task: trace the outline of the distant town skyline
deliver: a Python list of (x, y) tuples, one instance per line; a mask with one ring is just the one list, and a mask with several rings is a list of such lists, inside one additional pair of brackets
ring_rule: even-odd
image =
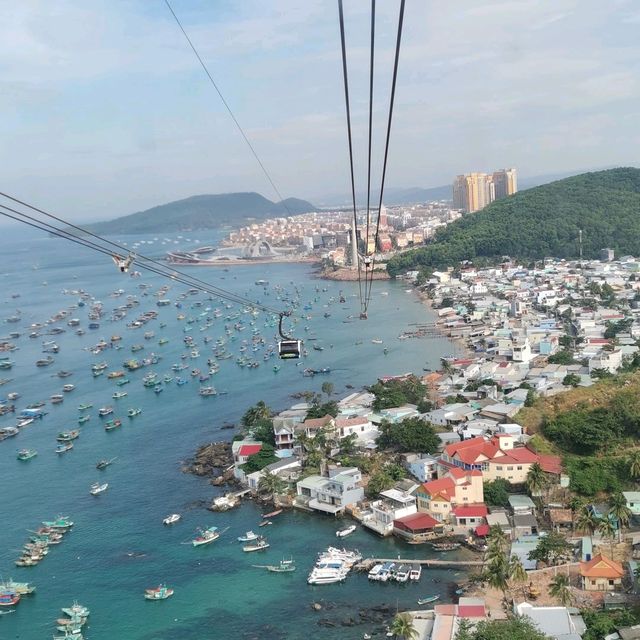
[(453, 207), (468, 213), (478, 211), (494, 201), (514, 194), (518, 191), (517, 170), (513, 167), (493, 171), (492, 173), (474, 172), (457, 176), (453, 183), (452, 190)]
[[(62, 0), (52, 5), (41, 0), (25, 0), (7, 11), (0, 28), (0, 124), (3, 189), (76, 221), (108, 219), (195, 194), (252, 191), (276, 198), (163, 3)], [(557, 173), (588, 167), (637, 165), (636, 105), (640, 97), (638, 28), (640, 9), (629, 0), (601, 3), (590, 0), (461, 2), (424, 3), (408, 0), (387, 179), (388, 187), (431, 187), (451, 183), (451, 177), (479, 167), (517, 166), (521, 177)], [(313, 201), (349, 191), (348, 162), (336, 3), (329, 0), (278, 0), (272, 3), (217, 1), (205, 6), (195, 0), (173, 0), (173, 5), (284, 197), (295, 196)], [(345, 1), (358, 191), (365, 188), (368, 46), (368, 4)], [(378, 189), (398, 2), (378, 3), (375, 99), (374, 186)]]

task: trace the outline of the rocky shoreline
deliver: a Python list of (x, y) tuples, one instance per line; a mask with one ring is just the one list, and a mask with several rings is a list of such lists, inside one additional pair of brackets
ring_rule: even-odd
[(228, 441), (222, 441), (205, 444), (200, 446), (192, 459), (186, 461), (182, 468), (183, 473), (189, 473), (201, 477), (209, 477), (211, 484), (217, 486), (236, 483), (233, 473), (233, 466), (232, 443)]
[[(358, 271), (354, 269), (344, 268), (340, 268), (336, 270), (328, 269), (324, 269), (319, 272), (318, 277), (325, 279), (339, 281), (358, 281)], [(387, 280), (391, 279), (389, 275), (386, 271), (373, 271), (373, 280)], [(362, 278), (364, 278), (364, 272), (362, 272)]]

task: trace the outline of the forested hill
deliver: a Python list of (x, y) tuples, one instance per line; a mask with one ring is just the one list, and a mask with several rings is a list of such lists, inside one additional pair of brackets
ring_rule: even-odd
[(617, 168), (604, 171), (581, 174), (527, 190), (493, 203), (477, 213), (470, 214), (438, 231), (430, 244), (395, 257), (387, 264), (390, 275), (396, 275), (410, 269), (425, 267), (442, 267), (479, 257), (494, 258), (506, 255), (526, 259), (540, 259), (546, 257), (570, 258), (578, 255), (578, 231), (583, 230), (583, 251), (585, 258), (596, 258), (600, 249), (607, 247), (615, 249), (617, 255), (640, 255), (640, 168)]
[(254, 192), (208, 195), (200, 195), (165, 204), (143, 211), (109, 221), (90, 224), (85, 227), (94, 233), (107, 234), (117, 233), (121, 234), (154, 233), (216, 228), (227, 225), (240, 226), (249, 221), (259, 221), (270, 217), (285, 216), (318, 210), (311, 204), (303, 200), (290, 198), (279, 203), (273, 202)]

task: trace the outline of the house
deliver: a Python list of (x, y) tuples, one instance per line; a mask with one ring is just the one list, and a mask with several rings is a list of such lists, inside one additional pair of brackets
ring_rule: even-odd
[(512, 538), (512, 526), (505, 510), (492, 507), (492, 511), (485, 518), (489, 526), (499, 526), (508, 538)]
[(314, 438), (317, 433), (321, 430), (325, 430), (329, 431), (334, 429), (335, 423), (333, 416), (328, 414), (321, 418), (310, 418), (305, 420), (300, 424), (295, 427), (296, 433), (303, 433), (309, 438)]
[(300, 461), (296, 456), (291, 456), (280, 460), (264, 467), (261, 471), (257, 471), (246, 475), (245, 482), (252, 491), (257, 491), (259, 483), (263, 473), (268, 473), (278, 476), (288, 482), (297, 479), (302, 466)]
[(479, 504), (475, 505), (460, 505), (453, 508), (452, 513), (455, 519), (455, 525), (459, 527), (465, 527), (471, 529), (485, 522), (485, 519), (488, 514), (488, 508), (483, 504)]
[(275, 449), (292, 449), (294, 445), (295, 433), (295, 427), (303, 422), (310, 407), (307, 403), (303, 403), (294, 406), (287, 410), (280, 413), (273, 418), (273, 426), (275, 438)]
[(372, 424), (368, 417), (360, 416), (354, 417), (337, 417), (334, 422), (337, 438), (342, 439), (352, 435), (356, 436), (358, 442), (364, 443), (375, 440), (379, 434), (378, 428)]
[(509, 495), (508, 501), (514, 515), (518, 515), (535, 514), (535, 505), (533, 501), (529, 496), (523, 495)]
[(461, 620), (467, 620), (474, 624), (488, 617), (484, 601), (482, 598), (461, 597), (457, 604), (436, 604), (434, 608), (434, 620), (431, 635), (427, 637), (431, 640), (454, 640), (458, 634), (459, 625)]
[(517, 513), (513, 516), (514, 530), (514, 535), (516, 539), (526, 536), (538, 535), (538, 523), (536, 517), (531, 513)]
[(347, 506), (356, 504), (364, 498), (364, 490), (361, 483), (362, 478), (360, 470), (356, 468), (341, 468), (337, 467), (329, 469), (329, 477), (314, 475), (308, 477), (298, 482), (296, 486), (298, 502), (311, 509), (333, 514), (342, 513)]
[(394, 520), (393, 525), (393, 534), (405, 540), (410, 543), (422, 543), (443, 536), (445, 532), (445, 528), (443, 524), (426, 513), (414, 513)]
[(636, 491), (628, 491), (622, 493), (626, 501), (627, 506), (631, 512), (635, 516), (640, 516), (640, 492)]
[[(367, 517), (363, 518), (362, 524), (368, 528), (384, 536), (391, 535), (394, 527), (394, 520), (417, 513), (416, 498), (410, 491), (403, 491), (393, 488), (388, 490), (380, 492), (381, 499), (373, 501), (370, 505)], [(415, 490), (416, 485), (412, 486)]]
[(448, 469), (444, 476), (422, 484), (416, 491), (419, 511), (428, 513), (440, 522), (447, 522), (450, 518), (453, 507), (460, 505), (482, 504), (484, 500), (482, 477), (482, 472), (475, 470), (464, 470), (453, 467)]
[(405, 465), (409, 472), (422, 483), (426, 482), (433, 479), (437, 476), (437, 458), (428, 454), (404, 454)]
[(589, 591), (615, 591), (621, 587), (623, 578), (625, 573), (623, 567), (615, 561), (604, 556), (601, 553), (596, 555), (589, 561), (580, 563), (580, 573), (582, 580), (582, 589)]
[(586, 625), (579, 612), (575, 609), (570, 609), (566, 607), (546, 606), (535, 606), (527, 602), (524, 602), (514, 606), (514, 611), (516, 615), (529, 618), (542, 633), (555, 640), (580, 640), (586, 629)]
[(622, 364), (622, 352), (619, 348), (612, 351), (603, 351), (589, 360), (589, 374), (598, 369), (603, 369), (613, 374), (615, 374)]

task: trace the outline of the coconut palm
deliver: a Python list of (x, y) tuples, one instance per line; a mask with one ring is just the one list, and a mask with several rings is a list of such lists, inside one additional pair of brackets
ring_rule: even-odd
[(513, 555), (510, 559), (508, 568), (509, 580), (515, 583), (519, 583), (521, 586), (525, 583), (528, 577), (526, 572), (519, 557)]
[(504, 556), (508, 545), (508, 540), (503, 530), (497, 525), (490, 526), (490, 529), (487, 538), (488, 548), (487, 555), (489, 562), (490, 562), (497, 557)]
[(504, 593), (507, 589), (509, 576), (509, 563), (507, 562), (506, 555), (497, 556), (489, 561), (484, 572), (484, 578), (489, 585), (494, 588), (499, 589)]
[(539, 463), (534, 463), (530, 468), (528, 472), (525, 484), (527, 489), (532, 496), (540, 496), (544, 490), (548, 483), (546, 475)]
[(417, 630), (414, 625), (411, 615), (407, 613), (397, 613), (391, 625), (390, 630), (396, 638), (401, 638), (404, 640), (412, 640), (419, 635)]
[(623, 528), (628, 527), (631, 519), (632, 513), (628, 506), (625, 498), (622, 493), (617, 493), (610, 497), (609, 505), (610, 509), (609, 513), (617, 520), (618, 528), (618, 540), (621, 541)]
[(600, 523), (600, 519), (588, 505), (584, 505), (578, 512), (578, 514), (575, 523), (576, 530), (580, 532), (587, 533), (592, 538), (593, 535), (598, 528)]
[(249, 408), (242, 417), (242, 424), (245, 426), (251, 426), (261, 420), (267, 420), (271, 418), (271, 409), (267, 406), (265, 402), (261, 400), (255, 405)]
[(634, 449), (627, 458), (627, 462), (629, 466), (629, 474), (632, 479), (637, 480), (640, 476), (640, 449)]
[(558, 599), (563, 606), (567, 606), (572, 602), (573, 598), (570, 588), (570, 580), (568, 574), (558, 574), (551, 580), (549, 591), (550, 595)]
[(598, 526), (598, 533), (604, 538), (608, 538), (610, 542), (611, 550), (611, 558), (613, 558), (613, 541), (615, 537), (616, 533), (616, 529), (613, 523), (608, 515), (600, 519)]
[(264, 494), (272, 496), (276, 494), (280, 494), (286, 491), (287, 483), (277, 475), (273, 474), (266, 470), (263, 470), (260, 476), (258, 484), (258, 491), (260, 494)]

